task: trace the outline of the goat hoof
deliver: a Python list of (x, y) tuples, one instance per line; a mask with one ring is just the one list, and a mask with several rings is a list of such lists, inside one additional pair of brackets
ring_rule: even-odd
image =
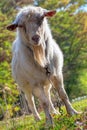
[(53, 128), (53, 120), (50, 114), (49, 113), (49, 117), (46, 117), (46, 123), (45, 127), (48, 128)]
[(53, 112), (52, 110), (52, 115), (60, 115), (60, 112), (56, 110), (54, 110)]
[(37, 121), (40, 121), (42, 119), (39, 117), (35, 117), (36, 122)]
[(71, 110), (71, 111), (67, 113), (72, 116), (73, 115), (78, 115), (83, 113), (81, 112), (79, 112), (74, 109), (75, 110)]
[(46, 121), (45, 128), (46, 129), (48, 130), (49, 129), (54, 127), (53, 121), (52, 120), (50, 121)]

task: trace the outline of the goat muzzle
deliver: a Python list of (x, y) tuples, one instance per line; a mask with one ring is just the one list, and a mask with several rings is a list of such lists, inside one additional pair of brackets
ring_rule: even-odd
[(38, 44), (39, 40), (40, 40), (40, 36), (38, 35), (34, 35), (32, 38), (33, 41)]

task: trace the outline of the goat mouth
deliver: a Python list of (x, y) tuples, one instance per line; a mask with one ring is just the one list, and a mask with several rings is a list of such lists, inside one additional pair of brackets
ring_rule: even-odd
[(33, 42), (34, 47), (35, 46), (39, 46), (40, 44), (40, 42)]

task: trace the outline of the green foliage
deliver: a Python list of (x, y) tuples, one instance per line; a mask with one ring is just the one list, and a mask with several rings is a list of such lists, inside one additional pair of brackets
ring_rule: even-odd
[(12, 59), (11, 52), (11, 45), (12, 47), (11, 42), (13, 41), (14, 37), (14, 33), (12, 33), (6, 30), (6, 26), (10, 23), (11, 19), (12, 18), (7, 18), (6, 14), (2, 14), (2, 12), (0, 12), (0, 28), (1, 26), (0, 31), (0, 105), (2, 104), (3, 109), (6, 111), (7, 107), (6, 109), (6, 102), (7, 104), (8, 110), (10, 106), (10, 109), (14, 103), (15, 102), (16, 102), (18, 94), (18, 92), (16, 88), (16, 84), (14, 82), (12, 78), (11, 69), (11, 57)]
[[(23, 116), (19, 118), (5, 121), (1, 121), (0, 124), (1, 128), (0, 126), (0, 130), (47, 130), (45, 129), (54, 130), (76, 130), (80, 129), (80, 128), (85, 130), (86, 127), (87, 129), (87, 108), (86, 103), (87, 105), (87, 99), (83, 99), (85, 100), (82, 100), (78, 102), (73, 103), (73, 106), (80, 111), (81, 111), (85, 110), (83, 111), (85, 112), (80, 115), (75, 115), (71, 117), (70, 116), (66, 114), (64, 106), (62, 109), (63, 109), (63, 115), (53, 115), (54, 127), (55, 128), (46, 128), (45, 119), (45, 115), (42, 113), (40, 113), (40, 115), (42, 118), (42, 120), (38, 122), (35, 121), (32, 115), (28, 116)], [(7, 126), (6, 124), (7, 122)]]
[(84, 4), (87, 4), (87, 1), (85, 0), (53, 0), (55, 1), (51, 0), (37, 0), (39, 4), (40, 5), (45, 8), (49, 9), (53, 9), (57, 8), (55, 9), (59, 8), (64, 7), (64, 8), (68, 6), (70, 4), (72, 4), (72, 11), (74, 9), (73, 6), (74, 3), (75, 5), (74, 4), (75, 9), (80, 6)]

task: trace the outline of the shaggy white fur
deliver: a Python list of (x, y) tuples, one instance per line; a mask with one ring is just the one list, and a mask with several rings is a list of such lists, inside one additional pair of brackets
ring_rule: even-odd
[[(30, 6), (22, 9), (21, 10), (18, 14), (15, 20), (12, 24), (7, 27), (11, 31), (17, 28), (17, 35), (15, 40), (13, 44), (13, 51), (12, 66), (12, 70), (13, 76), (16, 81), (21, 89), (25, 94), (28, 101), (29, 106), (36, 119), (39, 120), (40, 118), (35, 106), (33, 95), (37, 96), (40, 100), (44, 109), (46, 116), (47, 122), (49, 121), (50, 124), (52, 124), (52, 118), (49, 111), (49, 107), (55, 112), (53, 113), (57, 113), (52, 103), (50, 95), (50, 90), (52, 86), (52, 85), (49, 80), (50, 77), (50, 79), (57, 90), (61, 99), (62, 99), (66, 107), (67, 112), (72, 115), (78, 113), (72, 107), (70, 103), (67, 95), (64, 88), (63, 81), (62, 71), (63, 63), (63, 55), (58, 45), (54, 40), (47, 22), (47, 18), (45, 17), (51, 17), (57, 12), (53, 11), (47, 11), (47, 10), (40, 7), (34, 7)], [(49, 73), (49, 77), (47, 74), (46, 69)]]

